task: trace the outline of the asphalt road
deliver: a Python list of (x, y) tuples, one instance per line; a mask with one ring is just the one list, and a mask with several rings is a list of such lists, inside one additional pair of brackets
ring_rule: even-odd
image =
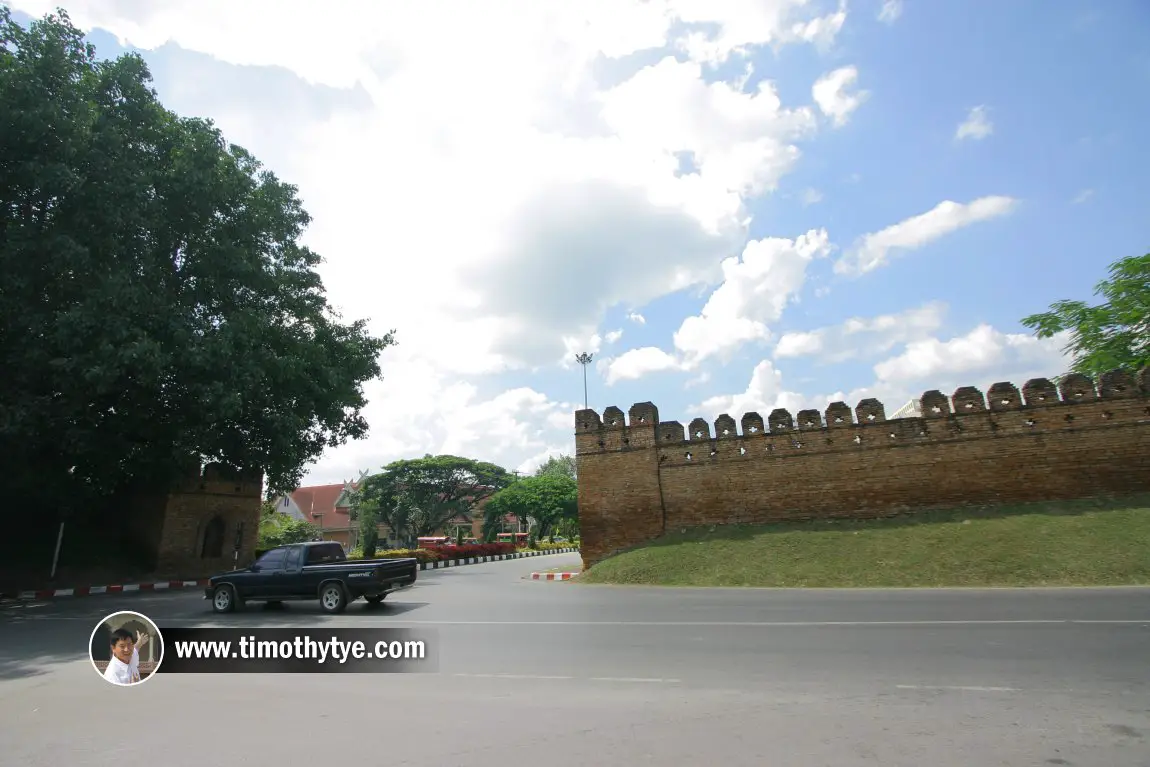
[[(374, 609), (359, 601), (339, 617), (327, 617), (311, 602), (216, 617), (198, 592), (106, 596), (0, 605), (0, 765), (137, 765), (217, 767), (368, 760), (389, 765), (546, 765), (558, 767), (633, 765), (828, 767), (978, 767), (1005, 766), (1150, 767), (1150, 589), (966, 590), (715, 590), (618, 588), (523, 579), (532, 570), (578, 562), (574, 554), (423, 572), (417, 587)], [(129, 608), (146, 614), (162, 626), (272, 626), (301, 628), (414, 627), (438, 635), (440, 669), (434, 674), (158, 675), (139, 687), (115, 689), (100, 679), (85, 656), (89, 634), (103, 616)]]

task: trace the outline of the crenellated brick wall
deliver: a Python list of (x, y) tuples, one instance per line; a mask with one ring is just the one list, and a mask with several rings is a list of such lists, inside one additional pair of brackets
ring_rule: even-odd
[(634, 404), (626, 415), (617, 407), (576, 412), (576, 440), (582, 551), (585, 567), (675, 529), (706, 524), (751, 524), (815, 518), (887, 516), (935, 507), (1056, 500), (1150, 491), (1150, 370), (1136, 374), (1115, 370), (1095, 380), (1078, 374), (1065, 376), (1057, 387), (1048, 379), (1032, 379), (1020, 389), (1008, 382), (993, 384), (985, 394), (975, 387), (960, 387), (950, 397), (934, 389), (921, 396), (922, 416), (887, 421), (882, 402), (866, 398), (853, 410), (843, 402), (831, 403), (824, 412), (774, 410), (765, 420), (756, 412), (743, 415), (739, 424), (725, 413), (712, 424), (697, 417), (686, 431), (678, 421), (660, 422), (657, 408), (650, 402)]
[[(162, 499), (162, 512), (149, 515), (157, 575), (184, 578), (197, 578), (232, 569), (235, 564), (245, 566), (253, 560), (257, 544), (263, 477), (237, 475), (216, 464), (210, 464), (199, 470), (193, 469), (166, 499)], [(205, 540), (211, 533), (223, 536), (218, 557), (213, 550), (205, 552)], [(240, 538), (240, 547), (237, 558), (235, 546), (238, 531)]]

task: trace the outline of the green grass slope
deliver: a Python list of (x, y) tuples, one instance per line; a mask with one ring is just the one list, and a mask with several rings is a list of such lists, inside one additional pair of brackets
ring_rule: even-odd
[(584, 583), (716, 587), (962, 587), (1133, 585), (1150, 585), (1150, 495), (1131, 499), (1069, 502), (924, 512), (908, 517), (868, 521), (827, 521), (751, 526), (718, 526), (677, 532), (599, 563), (580, 577)]

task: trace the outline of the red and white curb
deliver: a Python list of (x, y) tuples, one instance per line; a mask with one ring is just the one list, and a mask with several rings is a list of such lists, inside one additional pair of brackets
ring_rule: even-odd
[[(118, 585), (95, 586), (29, 591), (23, 591), (16, 594), (0, 594), (0, 598), (12, 598), (20, 600), (39, 600), (62, 597), (74, 597), (141, 592), (154, 592), (197, 587), (206, 587), (209, 582), (207, 578), (195, 580), (174, 580)], [(436, 569), (554, 554), (579, 552), (576, 547), (543, 551), (522, 552), (506, 555), (494, 555), (426, 563), (421, 563), (420, 570)]]
[(420, 570), (437, 569), (498, 561), (525, 558), (523, 557), (543, 556), (555, 554), (579, 552), (578, 548), (565, 548), (542, 551), (519, 552), (505, 555), (492, 555), (462, 559), (420, 563)]
[(580, 574), (579, 572), (541, 573), (537, 572), (531, 574), (531, 580), (541, 580), (552, 581), (561, 580), (563, 581), (568, 580)]
[(32, 600), (76, 596), (88, 596), (104, 594), (112, 594), (161, 591), (197, 587), (204, 587), (208, 585), (208, 579), (200, 580), (179, 580), (117, 585), (82, 587), (49, 590), (27, 591), (20, 592), (14, 597), (21, 600)]

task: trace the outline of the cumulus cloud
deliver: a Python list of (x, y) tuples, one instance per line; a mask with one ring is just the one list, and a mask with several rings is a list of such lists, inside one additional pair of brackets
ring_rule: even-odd
[(765, 420), (771, 411), (777, 408), (785, 408), (794, 414), (818, 401), (797, 392), (787, 390), (784, 386), (782, 373), (768, 360), (763, 360), (754, 367), (747, 389), (737, 394), (714, 396), (693, 407), (688, 421), (697, 414), (713, 422), (720, 414), (730, 414), (738, 422), (746, 412), (758, 412)]
[(812, 230), (794, 239), (771, 237), (750, 242), (740, 257), (725, 259), (722, 265), (723, 282), (711, 295), (699, 315), (685, 319), (674, 337), (675, 348), (693, 366), (710, 357), (730, 352), (750, 341), (768, 339), (769, 325), (780, 318), (789, 302), (793, 300), (805, 283), (810, 262), (830, 254), (831, 246), (827, 230)]
[[(481, 4), (452, 0), (400, 4), (334, 0), (321, 8), (296, 0), (172, 0), (144, 4), (124, 0), (71, 0), (67, 11), (80, 27), (104, 29), (123, 42), (179, 61), (162, 73), (161, 99), (178, 111), (209, 117), (297, 187), (313, 221), (304, 240), (326, 259), (320, 271), (333, 301), (346, 317), (369, 317), (376, 333), (397, 328), (400, 345), (383, 356), (385, 379), (369, 386), (371, 438), (331, 451), (308, 478), (327, 482), (405, 455), (452, 450), (515, 466), (570, 439), (570, 403), (557, 402), (534, 388), (500, 393), (485, 376), (573, 363), (573, 350), (599, 352), (606, 341), (599, 328), (607, 308), (637, 309), (669, 292), (722, 279), (720, 263), (747, 241), (747, 201), (773, 190), (801, 158), (800, 145), (818, 134), (814, 104), (784, 104), (770, 83), (747, 89), (745, 76), (717, 82), (711, 64), (736, 61), (763, 45), (831, 46), (846, 18), (844, 6), (824, 13), (803, 0), (721, 3), (692, 0), (599, 0), (562, 4), (501, 0)], [(289, 110), (284, 104), (304, 104), (304, 95), (268, 99), (267, 83), (290, 74), (294, 94), (324, 94), (324, 107)], [(56, 0), (11, 0), (13, 8), (37, 17), (55, 9)], [(820, 106), (844, 103), (832, 88)]]
[(981, 105), (971, 109), (967, 117), (956, 129), (955, 138), (959, 140), (970, 139), (979, 140), (989, 137), (994, 132), (994, 127), (988, 116), (988, 107)]
[(1049, 375), (1062, 374), (1069, 363), (1062, 350), (1066, 343), (1066, 337), (1041, 340), (1032, 335), (1003, 333), (986, 324), (981, 324), (966, 334), (944, 341), (933, 338), (910, 342), (903, 353), (878, 363), (874, 368), (877, 379), (886, 382), (903, 380), (924, 381), (934, 378), (950, 378), (958, 374), (967, 375), (993, 374), (995, 370), (1008, 368), (1042, 371)]
[(836, 128), (846, 124), (850, 116), (869, 96), (869, 91), (858, 91), (852, 94), (846, 91), (857, 82), (859, 74), (855, 66), (847, 66), (838, 69), (819, 78), (812, 87), (812, 96), (822, 113), (831, 119)]
[(673, 336), (674, 354), (652, 347), (631, 350), (607, 363), (608, 381), (632, 380), (651, 373), (678, 370), (695, 370), (703, 361), (713, 358), (726, 358), (747, 343), (768, 340), (771, 336), (770, 325), (779, 320), (788, 304), (794, 300), (804, 285), (810, 263), (829, 254), (832, 249), (826, 230), (812, 230), (794, 239), (770, 237), (753, 241), (746, 246), (740, 256), (727, 258), (721, 263), (722, 281), (709, 297), (698, 315), (687, 317)]
[(776, 359), (812, 356), (825, 363), (835, 363), (858, 357), (886, 352), (899, 344), (927, 338), (941, 327), (946, 309), (945, 303), (931, 302), (917, 308), (870, 318), (852, 318), (839, 325), (810, 331), (787, 333), (778, 340), (774, 353)]
[(806, 395), (784, 386), (783, 373), (768, 360), (761, 361), (753, 370), (746, 390), (730, 395), (712, 397), (693, 407), (688, 419), (700, 414), (712, 420), (720, 414), (727, 413), (738, 419), (747, 411), (756, 411), (765, 417), (772, 408), (784, 407), (792, 413), (808, 408), (823, 410), (832, 402), (843, 401), (853, 408), (863, 399), (872, 397), (882, 401), (889, 415), (930, 389), (938, 389), (949, 395), (960, 386), (976, 385), (984, 392), (996, 381), (1010, 381), (1020, 386), (1031, 378), (1056, 376), (1068, 371), (1071, 361), (1063, 351), (1067, 340), (1064, 334), (1050, 339), (1040, 340), (1031, 335), (1007, 333), (983, 324), (962, 335), (947, 339), (929, 338), (911, 342), (901, 352), (874, 365), (875, 380), (865, 386), (823, 395)]
[(918, 249), (946, 235), (976, 223), (1008, 215), (1016, 209), (1018, 201), (1008, 196), (986, 196), (964, 204), (947, 200), (940, 203), (931, 210), (904, 220), (875, 233), (865, 235), (834, 264), (835, 273), (856, 276), (867, 273), (887, 264), (892, 253)]
[(629, 350), (606, 363), (606, 384), (612, 385), (620, 381), (635, 380), (654, 373), (685, 369), (685, 365), (670, 354), (656, 347), (643, 347)]

